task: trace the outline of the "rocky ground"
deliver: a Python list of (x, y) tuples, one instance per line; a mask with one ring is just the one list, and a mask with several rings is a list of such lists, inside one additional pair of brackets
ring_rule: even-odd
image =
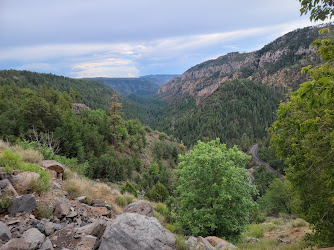
[[(116, 206), (110, 205), (103, 199), (95, 199), (89, 200), (87, 196), (71, 198), (63, 188), (64, 184), (63, 179), (64, 168), (57, 162), (44, 161), (40, 166), (50, 171), (52, 182), (51, 188), (48, 192), (43, 194), (29, 192), (30, 182), (39, 175), (32, 172), (16, 171), (9, 173), (0, 170), (1, 211), (0, 218), (0, 249), (41, 249), (45, 250), (54, 249), (113, 249), (117, 250), (126, 249), (177, 249), (176, 239), (173, 233), (163, 227), (159, 221), (154, 216), (153, 206), (148, 201), (138, 201), (130, 204), (122, 211)], [(189, 237), (186, 242), (188, 249), (236, 249), (233, 245), (216, 237)], [(10, 204), (7, 208), (6, 204)]]

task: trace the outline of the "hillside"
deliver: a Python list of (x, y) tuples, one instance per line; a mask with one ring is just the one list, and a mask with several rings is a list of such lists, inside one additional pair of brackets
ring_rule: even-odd
[[(301, 68), (311, 64), (314, 66), (319, 65), (320, 59), (313, 48), (310, 45), (314, 40), (319, 38), (318, 30), (323, 26), (316, 26), (296, 30), (282, 36), (255, 52), (245, 53), (234, 52), (199, 64), (184, 72), (181, 77), (177, 77), (173, 79), (160, 89), (158, 93), (161, 99), (171, 101), (175, 100), (180, 96), (187, 94), (195, 96), (197, 103), (204, 98), (212, 94), (220, 85), (229, 80), (246, 78), (272, 86), (280, 86), (289, 89), (295, 90), (303, 82), (307, 79), (306, 75), (301, 74)], [(334, 25), (329, 25), (330, 30), (334, 29)]]
[(148, 79), (144, 78), (107, 78), (100, 77), (96, 78), (88, 78), (91, 80), (95, 80), (103, 83), (107, 85), (113, 89), (122, 96), (126, 97), (127, 96), (131, 94), (134, 94), (138, 96), (147, 97), (155, 95), (159, 89), (159, 85)]
[(172, 75), (159, 74), (155, 74), (157, 75), (149, 75), (141, 76), (138, 78), (143, 78), (148, 80), (154, 83), (160, 85), (158, 86), (162, 86), (164, 85), (175, 77), (178, 77), (182, 75), (170, 74)]

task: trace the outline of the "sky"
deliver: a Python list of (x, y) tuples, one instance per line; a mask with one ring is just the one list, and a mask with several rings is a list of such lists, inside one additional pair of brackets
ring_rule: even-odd
[(308, 16), (300, 16), (300, 3), (296, 0), (258, 0), (254, 1), (244, 0), (110, 0), (31, 0), (27, 1), (17, 0), (0, 0), (0, 69), (8, 69), (27, 70), (44, 73), (51, 73), (75, 78), (90, 77), (135, 77), (152, 74), (181, 74), (194, 65), (234, 51), (247, 52), (257, 50), (289, 31), (316, 24), (310, 22)]

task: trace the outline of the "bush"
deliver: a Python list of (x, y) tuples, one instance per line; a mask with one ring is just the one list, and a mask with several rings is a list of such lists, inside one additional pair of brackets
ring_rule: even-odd
[(167, 136), (164, 132), (160, 132), (162, 133), (159, 133), (159, 138), (160, 140), (164, 140), (168, 137)]
[(127, 192), (134, 195), (137, 199), (138, 195), (137, 192), (135, 188), (132, 184), (127, 181), (126, 184), (122, 185), (120, 189), (120, 191), (123, 195), (126, 191)]
[(176, 249), (179, 250), (188, 250), (188, 246), (189, 247), (187, 243), (185, 242), (186, 240), (184, 236), (176, 235), (175, 234), (176, 242)]
[(124, 197), (126, 201), (127, 204), (133, 203), (134, 199), (135, 198), (131, 195), (125, 195)]
[(1, 195), (0, 198), (0, 213), (4, 213), (8, 211), (7, 210), (11, 204), (11, 200), (8, 196), (4, 194), (5, 195)]
[(124, 208), (127, 204), (126, 199), (122, 196), (117, 196), (115, 199), (116, 204), (121, 207)]
[(40, 201), (37, 205), (37, 206), (33, 213), (36, 218), (40, 220), (41, 219), (45, 218), (48, 219), (52, 219), (53, 217), (53, 208), (50, 207), (46, 204), (40, 203)]
[(167, 214), (168, 216), (169, 212), (168, 208), (166, 208), (166, 207), (163, 203), (160, 203), (156, 204), (156, 205), (154, 209), (155, 210), (160, 213), (166, 216)]
[(68, 193), (67, 197), (70, 199), (73, 199), (78, 197), (82, 195), (84, 195), (84, 185), (80, 179), (69, 179), (71, 180), (67, 180), (64, 185), (64, 190)]
[(258, 238), (262, 238), (264, 235), (264, 231), (262, 225), (258, 224), (252, 224), (250, 225), (249, 226), (249, 231), (246, 235), (250, 237)]
[(162, 202), (166, 200), (169, 196), (169, 193), (166, 187), (158, 181), (158, 183), (152, 187), (152, 189), (148, 192), (147, 196), (150, 200), (158, 202)]

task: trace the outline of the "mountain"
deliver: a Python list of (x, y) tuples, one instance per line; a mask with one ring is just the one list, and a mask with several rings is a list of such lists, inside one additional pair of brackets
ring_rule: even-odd
[(152, 75), (140, 76), (140, 78), (143, 78), (148, 80), (154, 83), (160, 85), (158, 86), (162, 86), (164, 85), (175, 77), (179, 77), (182, 75), (178, 74), (155, 74), (157, 75)]
[[(262, 82), (268, 85), (275, 86), (280, 86), (294, 90), (303, 82), (308, 79), (307, 75), (301, 73), (301, 68), (310, 65), (316, 66), (320, 63), (320, 59), (313, 48), (310, 45), (314, 40), (320, 38), (318, 31), (324, 26), (315, 26), (296, 30), (288, 33), (282, 36), (255, 52), (245, 53), (234, 52), (199, 64), (189, 69), (183, 73), (181, 77), (176, 77), (160, 88), (158, 94), (161, 99), (172, 101), (183, 95), (188, 94), (195, 97), (197, 102), (210, 95), (221, 85), (228, 80), (248, 78), (257, 82)], [(328, 24), (329, 29), (333, 31), (333, 24)]]
[(63, 92), (67, 92), (73, 95), (76, 95), (76, 99), (81, 102), (85, 104), (92, 109), (101, 109), (108, 110), (110, 105), (110, 99), (112, 95), (115, 91), (101, 82), (90, 80), (84, 80), (74, 79), (62, 76), (58, 76), (53, 74), (44, 74), (33, 72), (28, 71), (8, 70), (0, 70), (0, 86), (8, 84), (9, 85), (14, 84), (22, 88), (26, 88), (30, 89), (34, 91), (39, 91), (43, 85), (47, 88), (51, 88), (58, 91)]
[(108, 78), (99, 77), (95, 78), (88, 78), (91, 80), (96, 80), (103, 83), (107, 85), (113, 89), (122, 96), (125, 97), (131, 94), (136, 94), (134, 95), (140, 96), (147, 97), (155, 95), (158, 91), (159, 89), (159, 85), (145, 78)]

